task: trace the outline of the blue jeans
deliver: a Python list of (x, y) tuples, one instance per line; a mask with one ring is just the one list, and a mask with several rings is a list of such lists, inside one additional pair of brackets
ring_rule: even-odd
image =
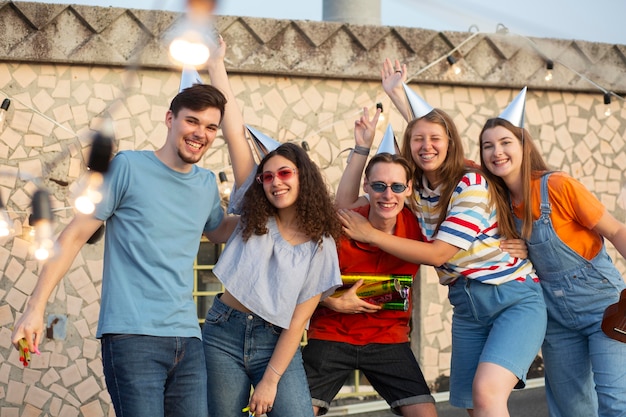
[(206, 375), (201, 341), (197, 338), (163, 337), (119, 334), (113, 335), (102, 336), (101, 342), (104, 371), (107, 386), (117, 417), (150, 417), (167, 416), (176, 417), (181, 416), (206, 417), (207, 412), (206, 395)]
[[(248, 403), (252, 387), (259, 383), (263, 376), (282, 330), (253, 314), (240, 312), (229, 307), (215, 297), (213, 305), (207, 313), (203, 329), (203, 338), (208, 380), (208, 401), (210, 417), (222, 417), (249, 416), (241, 411)], [(271, 417), (302, 417), (313, 416), (313, 409), (308, 385), (300, 350), (297, 350), (291, 362), (278, 383), (277, 392), (272, 411), (266, 414)]]

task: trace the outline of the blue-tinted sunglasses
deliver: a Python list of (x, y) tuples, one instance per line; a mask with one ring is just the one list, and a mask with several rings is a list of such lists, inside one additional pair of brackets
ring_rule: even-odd
[(401, 193), (405, 191), (408, 187), (408, 185), (400, 183), (393, 183), (389, 185), (381, 181), (373, 182), (368, 184), (374, 192), (381, 193), (385, 192), (387, 188), (391, 188), (394, 193)]

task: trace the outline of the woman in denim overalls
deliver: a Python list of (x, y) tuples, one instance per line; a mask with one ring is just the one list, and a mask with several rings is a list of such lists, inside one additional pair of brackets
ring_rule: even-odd
[[(550, 417), (607, 417), (626, 416), (626, 344), (607, 337), (600, 327), (606, 307), (617, 302), (626, 284), (606, 252), (603, 236), (610, 240), (622, 256), (626, 257), (626, 227), (610, 215), (598, 200), (577, 181), (563, 173), (550, 173), (526, 129), (501, 118), (489, 119), (480, 135), (481, 161), (488, 177), (502, 188), (498, 191), (510, 199), (517, 228), (527, 242), (529, 254), (541, 282), (548, 311), (548, 323), (546, 336), (542, 349), (545, 364), (546, 390)], [(594, 248), (581, 256), (580, 247)], [(523, 202), (532, 202), (524, 211)], [(569, 219), (562, 214), (573, 214)], [(567, 243), (561, 239), (568, 235)]]

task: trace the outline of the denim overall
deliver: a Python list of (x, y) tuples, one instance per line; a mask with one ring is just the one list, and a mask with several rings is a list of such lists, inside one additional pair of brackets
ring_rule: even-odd
[[(551, 209), (548, 196), (548, 173), (541, 179), (541, 216), (533, 223), (532, 234), (527, 244), (530, 258), (540, 279), (548, 312), (548, 326), (542, 349), (545, 366), (546, 391), (550, 417), (607, 417), (626, 416), (626, 344), (609, 338), (601, 331), (601, 321), (606, 307), (617, 302), (621, 291), (626, 285), (603, 246), (597, 255), (591, 260), (587, 260), (563, 243), (554, 231), (550, 217)], [(521, 221), (515, 218), (517, 229), (521, 231)]]

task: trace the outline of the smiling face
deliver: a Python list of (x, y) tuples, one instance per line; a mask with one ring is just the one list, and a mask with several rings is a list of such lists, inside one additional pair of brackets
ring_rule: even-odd
[(166, 125), (168, 129), (167, 145), (169, 149), (169, 153), (170, 161), (178, 168), (186, 168), (190, 169), (190, 165), (198, 163), (214, 141), (218, 131), (221, 115), (219, 109), (212, 107), (199, 111), (194, 111), (187, 108), (182, 108), (176, 117), (170, 109), (166, 116)]
[(419, 119), (414, 125), (411, 131), (410, 140), (410, 145), (411, 155), (413, 160), (419, 168), (423, 170), (425, 176), (433, 187), (437, 185), (438, 181), (436, 172), (443, 164), (448, 153), (449, 143), (449, 139), (443, 126), (429, 121), (425, 119)]
[[(408, 179), (406, 169), (398, 163), (379, 162), (372, 166), (367, 176), (364, 181), (364, 190), (368, 193), (370, 202), (370, 211), (369, 218), (375, 228), (377, 221), (392, 220), (395, 222), (397, 216), (403, 208), (405, 200), (412, 194), (411, 181)], [(383, 183), (388, 186), (384, 191), (380, 192), (374, 191), (370, 185), (378, 182)], [(407, 186), (405, 190), (395, 194), (390, 186), (394, 184), (401, 184)]]
[[(267, 178), (262, 183), (265, 194), (270, 203), (279, 210), (294, 207), (299, 194), (299, 178), (296, 165), (288, 159), (280, 155), (275, 155), (268, 159), (263, 166), (262, 172), (273, 175), (263, 175)], [(286, 171), (291, 170), (292, 175), (277, 175), (277, 171)]]
[(481, 157), (485, 168), (495, 175), (502, 178), (508, 185), (521, 177), (521, 168), (523, 156), (522, 144), (518, 138), (509, 130), (502, 126), (495, 126), (484, 131), (481, 137)]

